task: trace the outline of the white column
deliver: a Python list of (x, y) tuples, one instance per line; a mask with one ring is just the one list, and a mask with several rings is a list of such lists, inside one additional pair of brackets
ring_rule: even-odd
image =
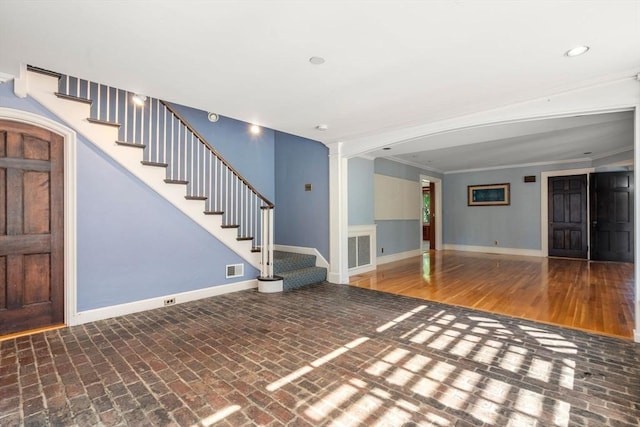
[(337, 143), (328, 144), (329, 150), (330, 199), (329, 201), (330, 209), (330, 264), (328, 276), (328, 281), (332, 283), (344, 284), (348, 283), (348, 255), (347, 251), (348, 227), (347, 206), (348, 200), (347, 177), (347, 160), (343, 155), (343, 143), (339, 142)]
[(635, 319), (634, 342), (640, 342), (640, 220), (640, 198), (638, 194), (638, 189), (640, 189), (640, 174), (637, 169), (637, 166), (640, 165), (640, 104), (635, 105), (634, 118), (635, 125), (634, 148), (634, 199), (635, 203), (634, 210), (634, 262), (635, 284)]

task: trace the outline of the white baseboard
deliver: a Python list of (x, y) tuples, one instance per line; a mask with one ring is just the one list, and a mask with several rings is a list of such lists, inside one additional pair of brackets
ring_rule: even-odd
[(640, 343), (640, 331), (634, 330), (634, 340), (636, 343)]
[(275, 244), (274, 247), (275, 250), (297, 253), (316, 256), (316, 267), (323, 267), (329, 269), (329, 264), (326, 259), (322, 256), (316, 248), (304, 247), (283, 245)]
[(444, 244), (444, 250), (450, 250), (474, 252), (486, 253), (490, 254), (513, 255), (544, 257), (544, 256), (541, 250), (536, 250), (515, 248), (511, 248), (488, 246), (457, 245), (455, 244)]
[(359, 267), (355, 267), (349, 270), (348, 272), (349, 276), (366, 273), (366, 272), (375, 271), (376, 269), (376, 264), (370, 264)]
[(378, 265), (397, 261), (412, 257), (421, 255), (423, 251), (419, 249), (403, 252), (382, 256), (378, 256), (376, 259), (376, 264)]
[(327, 276), (327, 282), (334, 284), (348, 284), (349, 282), (349, 277), (343, 277), (338, 273), (328, 271)]
[(202, 289), (173, 294), (112, 306), (84, 311), (76, 313), (75, 316), (67, 321), (68, 326), (77, 325), (110, 318), (158, 308), (164, 307), (164, 300), (168, 298), (175, 298), (175, 304), (183, 303), (200, 299), (244, 290), (258, 288), (258, 283), (257, 279), (245, 281), (236, 283), (214, 286)]

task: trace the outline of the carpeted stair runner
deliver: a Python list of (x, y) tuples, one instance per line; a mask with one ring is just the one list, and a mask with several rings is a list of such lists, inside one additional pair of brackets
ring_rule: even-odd
[(299, 288), (308, 285), (325, 281), (327, 273), (326, 268), (315, 266), (316, 262), (316, 256), (303, 254), (280, 251), (274, 251), (274, 274), (283, 278), (283, 290), (290, 290)]

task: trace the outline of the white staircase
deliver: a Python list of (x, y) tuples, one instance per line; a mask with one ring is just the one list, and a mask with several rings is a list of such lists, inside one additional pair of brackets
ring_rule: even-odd
[[(261, 271), (261, 276), (268, 277), (272, 274), (271, 264), (272, 256), (272, 227), (264, 227), (265, 220), (255, 219), (256, 226), (251, 225), (251, 232), (259, 235), (251, 239), (245, 234), (239, 234), (240, 225), (229, 225), (229, 220), (225, 220), (222, 212), (210, 212), (206, 213), (206, 197), (186, 195), (186, 182), (168, 183), (167, 168), (157, 165), (142, 164), (144, 145), (133, 143), (124, 145), (116, 143), (119, 139), (119, 128), (115, 126), (88, 120), (91, 116), (91, 102), (70, 96), (60, 96), (55, 94), (59, 91), (58, 76), (32, 71), (27, 71), (27, 90), (28, 94), (58, 116), (88, 140), (94, 144), (156, 192), (253, 266)], [(272, 206), (257, 206), (256, 214), (248, 213), (258, 216), (260, 211), (268, 211), (267, 216), (272, 217)], [(237, 206), (232, 208), (240, 212), (250, 208)], [(227, 196), (226, 207), (232, 198)], [(254, 223), (254, 219), (242, 221)], [(248, 194), (250, 190), (240, 189)], [(242, 213), (235, 213), (236, 219)], [(258, 204), (262, 202), (256, 198)]]

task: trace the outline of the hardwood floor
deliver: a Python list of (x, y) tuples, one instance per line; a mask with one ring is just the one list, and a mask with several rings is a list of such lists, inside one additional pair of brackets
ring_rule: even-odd
[(592, 262), (580, 260), (499, 255), (452, 251), (430, 251), (421, 256), (381, 265), (373, 272), (351, 276), (350, 285), (445, 303), (609, 335), (631, 339), (633, 335), (633, 297), (634, 291), (633, 264), (627, 263)]

